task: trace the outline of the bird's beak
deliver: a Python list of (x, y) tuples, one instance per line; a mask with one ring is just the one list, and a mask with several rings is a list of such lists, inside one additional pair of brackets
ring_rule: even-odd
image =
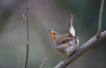
[(50, 32), (51, 32), (51, 30), (47, 30)]

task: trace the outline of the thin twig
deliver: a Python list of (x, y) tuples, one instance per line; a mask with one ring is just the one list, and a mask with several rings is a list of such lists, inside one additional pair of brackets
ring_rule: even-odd
[(27, 0), (27, 9), (26, 7), (27, 13), (27, 20), (26, 18), (27, 22), (27, 42), (28, 44), (26, 44), (26, 55), (25, 62), (23, 68), (26, 68), (27, 66), (28, 60), (29, 50), (29, 0)]
[(45, 57), (42, 63), (39, 68), (41, 68), (43, 65), (46, 59)]
[(101, 5), (99, 15), (99, 20), (98, 27), (98, 31), (96, 35), (98, 39), (99, 38), (101, 31), (102, 27), (101, 29), (102, 25), (102, 17), (104, 4), (104, 0), (101, 0)]
[(19, 42), (20, 41), (15, 41), (17, 43), (24, 44), (25, 45), (29, 45), (27, 43)]
[(27, 9), (26, 7), (27, 11), (27, 41), (29, 44), (29, 0), (27, 0)]
[(25, 16), (23, 14), (22, 17), (26, 20), (27, 20)]

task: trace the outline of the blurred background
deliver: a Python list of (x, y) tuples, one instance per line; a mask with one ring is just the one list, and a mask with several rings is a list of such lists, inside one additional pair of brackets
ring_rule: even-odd
[[(50, 30), (54, 30), (61, 34), (69, 33), (68, 32), (70, 20), (70, 14), (73, 14), (74, 16), (74, 27), (76, 31), (76, 36), (79, 36), (80, 38), (80, 43), (79, 47), (95, 35), (97, 31), (98, 23), (99, 12), (101, 0), (29, 0), (29, 4), (30, 8), (29, 11), (30, 29), (29, 28), (30, 36), (30, 45), (28, 67), (26, 68), (39, 68), (39, 67), (44, 59), (45, 57), (46, 59), (46, 60), (42, 67), (43, 68), (52, 68), (59, 63), (62, 59), (64, 55), (65, 54), (60, 53), (55, 47), (50, 34), (48, 31), (48, 29)], [(24, 15), (25, 15), (26, 18), (26, 0), (0, 0), (0, 68), (22, 68), (24, 63), (26, 51), (26, 46), (15, 42), (16, 41), (26, 43), (27, 38), (26, 26), (26, 20), (21, 16)], [(106, 39), (100, 43), (92, 48), (87, 52), (84, 54), (88, 53), (90, 54), (86, 56), (82, 56), (77, 59), (66, 68), (106, 68)], [(103, 12), (102, 31), (106, 30), (106, 6), (106, 2), (105, 0), (104, 10)]]

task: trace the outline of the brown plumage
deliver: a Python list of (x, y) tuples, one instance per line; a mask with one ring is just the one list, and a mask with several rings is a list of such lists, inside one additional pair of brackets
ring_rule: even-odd
[(79, 39), (78, 37), (70, 37), (70, 35), (68, 34), (61, 35), (55, 31), (50, 31), (52, 36), (52, 38), (54, 41), (54, 43), (56, 47), (60, 52), (68, 54), (73, 51), (78, 47)]

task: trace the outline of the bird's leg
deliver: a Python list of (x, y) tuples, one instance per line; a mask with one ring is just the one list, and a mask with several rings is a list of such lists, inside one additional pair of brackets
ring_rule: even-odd
[(62, 62), (63, 60), (65, 64), (66, 64), (65, 60), (64, 60), (67, 54), (66, 52), (62, 60)]
[(74, 49), (73, 53), (69, 56), (72, 56), (75, 52), (77, 50)]
[(63, 62), (67, 54), (66, 52), (62, 60)]
[(76, 48), (75, 48), (72, 54), (74, 54), (76, 50)]
[(74, 49), (73, 53), (66, 58), (69, 58), (70, 57), (75, 53), (76, 49)]

